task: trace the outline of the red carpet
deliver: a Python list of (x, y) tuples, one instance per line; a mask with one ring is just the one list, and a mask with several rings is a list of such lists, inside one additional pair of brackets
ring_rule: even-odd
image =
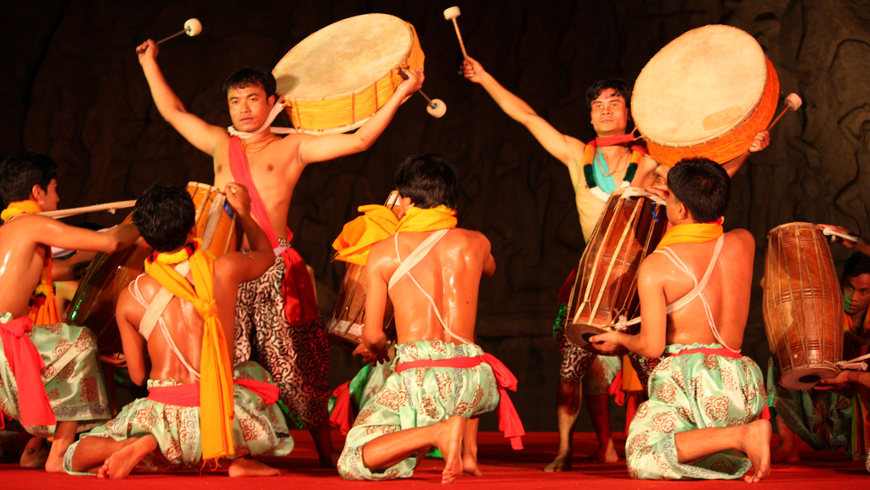
[[(419, 466), (414, 478), (387, 482), (346, 482), (333, 470), (315, 468), (316, 455), (308, 432), (294, 431), (297, 447), (288, 458), (270, 458), (264, 461), (285, 473), (276, 477), (230, 479), (223, 473), (172, 472), (155, 474), (135, 474), (125, 480), (108, 481), (90, 477), (77, 477), (66, 475), (51, 475), (35, 470), (23, 470), (12, 464), (0, 465), (0, 489), (94, 489), (123, 488), (173, 490), (190, 490), (204, 488), (268, 489), (294, 490), (373, 487), (378, 488), (428, 488), (440, 482), (441, 460), (427, 459)], [(457, 480), (452, 487), (507, 490), (518, 489), (579, 488), (604, 488), (608, 490), (635, 488), (689, 488), (693, 489), (746, 488), (743, 481), (703, 481), (681, 482), (638, 481), (629, 479), (624, 462), (615, 464), (575, 463), (574, 471), (565, 473), (545, 473), (541, 470), (554, 456), (557, 445), (556, 433), (532, 433), (523, 438), (526, 448), (522, 451), (511, 451), (508, 443), (498, 433), (481, 433), (479, 440), (479, 461), (484, 475), (480, 477), (465, 476)], [(801, 449), (802, 462), (796, 465), (774, 464), (771, 476), (753, 487), (828, 490), (842, 490), (864, 488), (870, 483), (870, 474), (865, 472), (863, 462), (845, 461), (842, 452), (814, 452), (804, 445)], [(584, 433), (575, 435), (575, 456), (585, 454), (595, 447), (594, 434)], [(618, 438), (618, 446), (624, 445), (624, 439)]]

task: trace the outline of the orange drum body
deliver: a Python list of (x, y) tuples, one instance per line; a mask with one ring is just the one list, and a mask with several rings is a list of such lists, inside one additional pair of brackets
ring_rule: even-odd
[(588, 347), (588, 337), (607, 331), (624, 328), (620, 324), (637, 316), (639, 308), (637, 296), (637, 270), (642, 260), (654, 250), (664, 233), (667, 223), (664, 204), (656, 203), (647, 194), (635, 197), (622, 197), (627, 191), (616, 191), (611, 195), (581, 258), (568, 306), (567, 322), (565, 332), (568, 340), (581, 347)]
[(636, 80), (632, 96), (632, 115), (652, 157), (659, 162), (671, 166), (684, 158), (705, 157), (721, 164), (738, 157), (749, 149), (757, 133), (766, 129), (774, 115), (778, 101), (779, 83), (776, 71), (754, 38), (738, 28), (722, 25), (709, 25), (688, 31), (665, 46), (648, 62)]
[(272, 70), (277, 82), (277, 92), (285, 101), (287, 114), (297, 131), (314, 134), (345, 132), (359, 127), (390, 99), (396, 88), (403, 80), (398, 69), (423, 69), (424, 57), (414, 27), (399, 18), (385, 14), (365, 14), (341, 20), (319, 30), (307, 37), (289, 51)]
[[(97, 335), (100, 352), (108, 354), (121, 352), (121, 345), (114, 314), (117, 298), (127, 285), (144, 271), (144, 261), (153, 250), (140, 239), (136, 244), (113, 254), (99, 253), (94, 259), (81, 280), (67, 311), (67, 317), (71, 323), (88, 326)], [(205, 184), (190, 182), (186, 187), (193, 199), (196, 211), (196, 235), (202, 239), (204, 248), (216, 256), (238, 249), (241, 237), (241, 233), (232, 217), (224, 209), (225, 197), (213, 187)], [(132, 218), (130, 214), (123, 222), (130, 223)]]
[(769, 231), (764, 280), (763, 312), (769, 346), (780, 373), (780, 385), (793, 389), (809, 389), (821, 379), (836, 376), (841, 370), (834, 364), (842, 359), (844, 315), (843, 297), (829, 247), (821, 231), (813, 223), (788, 223)]
[[(353, 349), (360, 344), (365, 317), (366, 285), (365, 266), (350, 263), (346, 263), (346, 271), (340, 287), (332, 314), (326, 324), (326, 329), (331, 340), (345, 347)], [(390, 319), (385, 326), (385, 330), (389, 338), (395, 338), (395, 328), (393, 322), (391, 305), (388, 300), (384, 319)], [(398, 215), (399, 211), (396, 205), (398, 193), (394, 191), (388, 198), (385, 205)]]

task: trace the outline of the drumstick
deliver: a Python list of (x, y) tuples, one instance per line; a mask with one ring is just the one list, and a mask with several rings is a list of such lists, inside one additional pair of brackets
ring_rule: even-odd
[(44, 216), (57, 219), (86, 213), (106, 210), (113, 214), (114, 214), (115, 210), (133, 207), (137, 201), (134, 200), (127, 200), (87, 206), (53, 211), (42, 212), (37, 214)]
[(774, 119), (767, 128), (768, 131), (776, 124), (785, 113), (789, 110), (797, 111), (802, 105), (802, 100), (798, 94), (794, 93), (790, 93), (785, 97), (784, 101), (786, 106)]
[[(189, 18), (184, 24), (184, 29), (179, 31), (156, 42), (155, 44), (160, 44), (182, 34), (187, 34), (187, 36), (192, 37), (197, 36), (202, 30), (202, 25), (200, 21), (196, 18)], [(144, 49), (140, 49), (136, 52), (144, 52)]]
[(830, 227), (820, 226), (824, 235), (828, 236), (837, 237), (857, 243), (861, 241), (860, 237), (839, 232)]
[(449, 20), (452, 21), (463, 56), (464, 58), (468, 58), (466, 50), (456, 19), (461, 14), (460, 10), (458, 6), (453, 6), (444, 10), (443, 13), (445, 20)]
[[(439, 99), (432, 99), (425, 94), (422, 90), (417, 90), (427, 103), (427, 111), (432, 117), (441, 118), (446, 112), (446, 103)], [(399, 68), (399, 74), (403, 79), (407, 80), (408, 76), (404, 69)]]

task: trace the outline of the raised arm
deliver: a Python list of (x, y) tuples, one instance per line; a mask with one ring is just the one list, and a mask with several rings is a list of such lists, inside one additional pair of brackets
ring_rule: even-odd
[(391, 98), (354, 133), (318, 136), (310, 136), (302, 140), (299, 146), (299, 153), (300, 161), (305, 165), (311, 163), (325, 161), (365, 151), (373, 144), (386, 128), (394, 116), (404, 99), (420, 89), (424, 79), (423, 71), (416, 70), (414, 71), (406, 71), (408, 78), (397, 87)]
[(250, 198), (247, 190), (241, 183), (231, 182), (226, 185), (224, 190), (228, 201), (233, 210), (248, 241), (251, 250), (246, 253), (225, 254), (224, 262), (230, 264), (230, 273), (233, 277), (235, 282), (245, 282), (258, 278), (274, 263), (275, 257), (271, 244), (262, 228), (251, 216), (251, 207)]
[(210, 155), (214, 155), (219, 142), (223, 141), (228, 137), (224, 128), (208, 124), (198, 117), (188, 112), (181, 101), (167, 83), (156, 60), (159, 49), (157, 44), (150, 39), (137, 48), (138, 59), (146, 78), (155, 104), (162, 117), (171, 125), (189, 142), (198, 149)]
[(541, 145), (552, 155), (567, 166), (573, 158), (582, 158), (585, 145), (578, 139), (562, 134), (541, 117), (524, 101), (506, 89), (488, 73), (484, 69), (480, 63), (471, 58), (466, 58), (463, 63), (464, 76), (472, 82), (480, 84), (507, 115), (527, 128)]

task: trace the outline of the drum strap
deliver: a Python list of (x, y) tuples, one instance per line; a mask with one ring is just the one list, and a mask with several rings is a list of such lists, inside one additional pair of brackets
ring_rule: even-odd
[(398, 245), (398, 232), (394, 236), (394, 241), (397, 258), (400, 264), (391, 277), (388, 286), (388, 290), (392, 288), (398, 280), (407, 275), (422, 293), (429, 301), (442, 327), (449, 335), (465, 344), (472, 344), (472, 342), (453, 333), (441, 315), (440, 310), (431, 296), (419, 283), (409, 271), (422, 260), (446, 234), (450, 228), (435, 231), (414, 249), (408, 257), (403, 261), (401, 257)]
[(670, 248), (666, 247), (657, 250), (652, 253), (662, 253), (672, 261), (674, 265), (694, 281), (695, 286), (692, 290), (681, 298), (667, 306), (666, 312), (670, 314), (683, 308), (696, 298), (700, 298), (711, 330), (717, 342), (733, 352), (739, 352), (739, 349), (734, 349), (730, 347), (724, 342), (719, 334), (707, 299), (703, 292), (714, 269), (724, 241), (724, 235), (720, 235), (715, 244), (714, 251), (709, 264), (700, 282), (688, 267)]

